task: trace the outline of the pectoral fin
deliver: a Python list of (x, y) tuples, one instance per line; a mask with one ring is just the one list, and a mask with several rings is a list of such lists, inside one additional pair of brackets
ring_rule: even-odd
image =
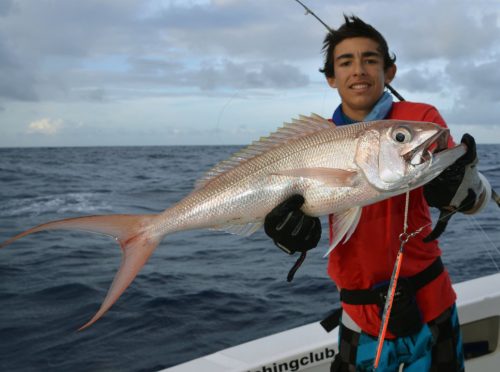
[(332, 168), (320, 167), (318, 168), (302, 168), (285, 170), (274, 173), (276, 175), (295, 177), (300, 177), (312, 179), (320, 182), (332, 187), (351, 187), (355, 186), (358, 172), (354, 171)]
[(324, 257), (327, 257), (344, 237), (345, 235), (344, 243), (349, 240), (356, 228), (360, 219), (362, 210), (361, 207), (355, 207), (334, 215), (333, 232), (333, 240), (330, 246), (328, 251)]

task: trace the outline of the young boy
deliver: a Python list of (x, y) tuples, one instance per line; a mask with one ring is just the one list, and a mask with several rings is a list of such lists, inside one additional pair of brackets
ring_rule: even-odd
[[(421, 233), (407, 242), (391, 317), (378, 371), (397, 371), (402, 363), (406, 371), (459, 371), (464, 369), (461, 339), (455, 303), (456, 297), (449, 276), (440, 259), (441, 252), (435, 239), (422, 240), (431, 233), (431, 221), (428, 204), (444, 210), (474, 213), (486, 204), (487, 182), (474, 168), (477, 161), (474, 139), (466, 134), (462, 140), (468, 147), (467, 153), (437, 178), (423, 188), (413, 190), (409, 195), (408, 233), (425, 226)], [(406, 196), (400, 195), (363, 208), (361, 218), (355, 232), (345, 244), (339, 244), (329, 256), (328, 273), (339, 289), (343, 310), (339, 335), (339, 352), (332, 364), (332, 371), (372, 370), (375, 356), (384, 298), (400, 244), (399, 235), (403, 230)], [(385, 85), (391, 82), (396, 74), (395, 57), (391, 57), (386, 41), (376, 29), (355, 17), (345, 17), (345, 25), (327, 35), (324, 42), (325, 60), (323, 71), (330, 86), (338, 91), (342, 101), (333, 114), (332, 121), (338, 126), (363, 121), (394, 119), (433, 122), (445, 128), (446, 124), (436, 108), (426, 104), (405, 102), (394, 103), (390, 94), (384, 91)], [(300, 196), (293, 196), (275, 209), (266, 217), (265, 231), (280, 248), (284, 247), (291, 252), (308, 250), (316, 246), (321, 234), (321, 226), (318, 220), (299, 211), (304, 199)], [(330, 217), (330, 238), (332, 238), (334, 220)]]

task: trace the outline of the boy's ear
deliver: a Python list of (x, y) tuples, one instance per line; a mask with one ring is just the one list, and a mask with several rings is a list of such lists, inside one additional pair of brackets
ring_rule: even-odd
[(328, 77), (326, 78), (328, 83), (330, 87), (335, 89), (337, 88), (336, 84), (336, 80), (335, 77)]
[(394, 78), (396, 74), (397, 70), (397, 67), (394, 63), (394, 65), (388, 68), (387, 69), (385, 72), (385, 83), (390, 83)]

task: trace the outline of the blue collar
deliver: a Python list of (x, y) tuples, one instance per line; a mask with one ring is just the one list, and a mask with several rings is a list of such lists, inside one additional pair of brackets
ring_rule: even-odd
[[(363, 121), (381, 120), (386, 118), (391, 110), (393, 101), (392, 96), (388, 92), (384, 92), (380, 99), (377, 102), (370, 113), (365, 117)], [(356, 121), (348, 117), (343, 113), (342, 109), (342, 105), (339, 105), (334, 112), (332, 117), (332, 121), (337, 125), (346, 125), (356, 123)]]

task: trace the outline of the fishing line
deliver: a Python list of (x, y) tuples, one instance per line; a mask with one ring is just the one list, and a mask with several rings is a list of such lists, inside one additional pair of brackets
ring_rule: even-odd
[(322, 103), (321, 108), (321, 113), (323, 116), (324, 117), (331, 115), (330, 114), (326, 115), (324, 114), (325, 112), (326, 101), (329, 91), (330, 91), (328, 86), (324, 86), (324, 91)]
[(405, 194), (405, 205), (404, 218), (403, 229), (403, 233), (407, 233), (406, 232), (408, 228), (408, 217), (409, 203), (409, 199), (410, 191), (408, 188)]
[(219, 127), (221, 120), (223, 114), (225, 110), (236, 96), (238, 95), (241, 89), (241, 88), (237, 90), (236, 91), (231, 97), (228, 98), (228, 99), (221, 109), (219, 113), (218, 118), (215, 129), (216, 129), (216, 132), (218, 132), (220, 128)]
[[(448, 219), (456, 213), (460, 211), (465, 207), (458, 207), (456, 208), (455, 208), (447, 214), (443, 214), (439, 216), (436, 220), (436, 223), (447, 220)], [(432, 221), (428, 223), (415, 230), (415, 231), (409, 234), (410, 235), (414, 236), (420, 233), (425, 228), (433, 225)], [(500, 250), (499, 253), (500, 255)]]
[(488, 235), (481, 226), (480, 224), (474, 216), (469, 216), (472, 218), (467, 218), (468, 224), (474, 227), (481, 232), (484, 238), (486, 238), (487, 242), (489, 245), (483, 242), (486, 251), (490, 257), (490, 258), (497, 270), (497, 272), (500, 272), (500, 269), (496, 262), (495, 257), (494, 259), (493, 253), (497, 252), (499, 256), (500, 254), (500, 248), (496, 246), (495, 245)]

